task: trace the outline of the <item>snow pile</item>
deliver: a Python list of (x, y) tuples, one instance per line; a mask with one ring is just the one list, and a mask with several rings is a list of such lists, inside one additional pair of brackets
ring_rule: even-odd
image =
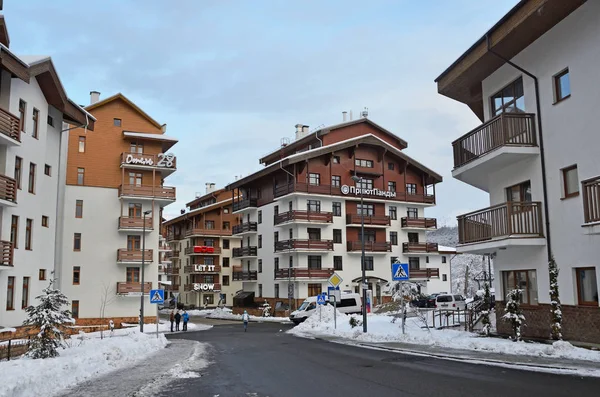
[[(220, 308), (201, 310), (186, 310), (190, 317), (198, 317), (216, 319), (230, 320), (237, 321), (241, 321), (241, 314), (234, 314), (231, 309), (224, 307)], [(250, 315), (250, 321), (259, 322), (289, 323), (289, 319), (285, 317), (263, 317)], [(161, 311), (161, 313), (167, 314), (171, 313), (169, 309)], [(188, 326), (192, 323), (188, 323)]]
[(59, 357), (35, 360), (25, 357), (16, 360), (0, 362), (0, 373), (2, 373), (2, 382), (0, 382), (0, 397), (15, 397), (39, 395), (48, 396), (53, 395), (64, 389), (91, 378), (135, 363), (142, 360), (147, 356), (167, 346), (167, 341), (163, 335), (146, 335), (130, 329), (127, 334), (99, 339), (99, 334), (81, 335), (67, 340), (67, 347), (59, 350)]

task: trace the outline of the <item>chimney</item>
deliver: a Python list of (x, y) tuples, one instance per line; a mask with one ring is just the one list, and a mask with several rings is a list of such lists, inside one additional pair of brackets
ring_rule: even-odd
[(308, 125), (304, 125), (302, 126), (302, 130), (303, 136), (304, 136), (308, 135), (309, 131), (309, 127)]
[(206, 193), (207, 194), (214, 192), (216, 190), (215, 187), (216, 186), (215, 183), (205, 183), (205, 187)]
[(353, 119), (353, 113), (351, 109), (349, 112), (349, 121), (352, 121)]
[(90, 105), (92, 105), (98, 102), (100, 97), (100, 92), (96, 91), (91, 91), (90, 94)]
[(347, 120), (347, 111), (343, 111), (342, 113), (343, 117), (343, 122), (346, 122)]
[(302, 134), (302, 126), (301, 124), (297, 124), (295, 125), (296, 131), (295, 136), (296, 140), (300, 139), (303, 135)]

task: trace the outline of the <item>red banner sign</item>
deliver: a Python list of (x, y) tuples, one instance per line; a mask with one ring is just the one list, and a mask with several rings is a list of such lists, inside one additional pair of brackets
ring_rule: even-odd
[(214, 253), (214, 247), (208, 246), (194, 246), (193, 251), (195, 253)]

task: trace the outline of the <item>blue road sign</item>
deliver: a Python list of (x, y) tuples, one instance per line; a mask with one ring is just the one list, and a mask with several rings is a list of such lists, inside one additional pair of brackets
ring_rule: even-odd
[(317, 304), (322, 305), (324, 305), (326, 302), (326, 295), (322, 294), (321, 294), (317, 296)]
[(151, 290), (150, 293), (150, 303), (155, 304), (164, 304), (164, 290), (160, 289), (155, 289), (157, 290)]
[(409, 280), (409, 264), (401, 263), (397, 262), (392, 264), (392, 280), (395, 281), (405, 281)]

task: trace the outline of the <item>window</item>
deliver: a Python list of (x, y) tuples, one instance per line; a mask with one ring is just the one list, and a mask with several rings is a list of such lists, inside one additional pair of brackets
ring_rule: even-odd
[(258, 273), (262, 273), (262, 259), (258, 259)]
[(32, 137), (36, 139), (39, 139), (39, 110), (35, 108), (33, 109), (32, 122), (33, 120), (32, 130)]
[(140, 281), (140, 268), (138, 267), (127, 267), (126, 270), (126, 282), (131, 283), (139, 283)]
[(357, 204), (357, 215), (373, 216), (374, 214), (374, 204)]
[(373, 168), (374, 164), (372, 160), (359, 159), (355, 159), (355, 165), (360, 167)]
[(83, 168), (77, 168), (77, 185), (84, 185), (84, 179), (85, 169)]
[(23, 277), (22, 294), (22, 303), (21, 307), (24, 309), (28, 307), (29, 305), (29, 293), (30, 277)]
[(78, 266), (74, 266), (73, 269), (73, 285), (79, 285), (80, 283), (80, 267)]
[(9, 276), (8, 279), (7, 289), (7, 293), (6, 310), (14, 310), (14, 297), (15, 277), (13, 276)]
[(19, 100), (19, 127), (21, 132), (25, 132), (25, 125), (26, 107), (27, 105), (25, 101), (21, 100)]
[(279, 298), (279, 284), (275, 284), (274, 287), (274, 292), (275, 298)]
[(509, 202), (532, 202), (531, 189), (531, 185), (529, 180), (525, 182), (506, 188), (507, 200)]
[(214, 304), (214, 294), (205, 294), (204, 296), (205, 302), (207, 305)]
[[(364, 236), (365, 242), (375, 242), (376, 240), (376, 234), (374, 230), (364, 230)], [(359, 234), (359, 241), (362, 234), (362, 232), (360, 236)]]
[(258, 284), (258, 296), (261, 297), (262, 297), (263, 293), (262, 284)]
[(11, 226), (10, 241), (13, 245), (14, 248), (18, 248), (18, 229), (19, 217), (14, 215), (12, 215), (11, 222)]
[(230, 211), (229, 207), (224, 207), (223, 209), (223, 213), (225, 214), (229, 214), (230, 212)]
[(230, 240), (228, 239), (223, 239), (223, 249), (230, 249)]
[(262, 248), (262, 235), (258, 235), (258, 248)]
[(47, 124), (51, 126), (52, 127), (54, 127), (54, 120), (52, 116), (48, 115), (47, 118)]
[(274, 259), (274, 267), (275, 271), (279, 270), (279, 258), (277, 257), (275, 258)]
[(445, 282), (447, 281), (447, 274), (442, 274), (442, 281)]
[(74, 243), (73, 250), (76, 251), (81, 251), (81, 233), (74, 233)]
[(356, 187), (360, 189), (373, 189), (373, 180), (371, 179), (363, 178), (356, 182)]
[(289, 239), (293, 239), (293, 230), (291, 227), (289, 230)]
[(122, 123), (121, 119), (115, 118), (113, 120), (113, 125), (119, 127), (121, 127)]
[(316, 212), (320, 212), (321, 207), (320, 206), (320, 201), (318, 200), (308, 200), (307, 203), (307, 210), (309, 211)]
[(567, 198), (577, 196), (579, 195), (579, 186), (577, 164), (569, 167), (562, 169), (563, 186), (563, 198)]
[(396, 182), (392, 181), (388, 181), (388, 191), (393, 192), (397, 191), (396, 190)]
[(391, 220), (397, 220), (397, 207), (395, 206), (389, 206), (389, 215)]
[(72, 308), (71, 312), (72, 314), (72, 318), (77, 319), (79, 316), (79, 301), (77, 300), (73, 300), (72, 303)]
[(21, 185), (22, 176), (22, 158), (18, 157), (15, 157), (15, 162), (14, 179), (16, 180), (17, 188), (21, 190), (22, 184)]
[(374, 269), (374, 263), (373, 256), (366, 256), (365, 255), (364, 260), (365, 271), (373, 271)]
[(340, 156), (333, 156), (333, 163), (335, 164), (339, 164), (340, 162)]
[(409, 257), (409, 269), (412, 270), (416, 270), (420, 269), (420, 258), (418, 257)]
[(309, 283), (308, 286), (308, 296), (316, 296), (322, 293), (322, 285), (319, 283)]
[(274, 241), (276, 244), (279, 240), (279, 234), (278, 232), (274, 232)]
[[(142, 205), (138, 203), (129, 203), (128, 206), (128, 217), (133, 218), (141, 218), (142, 216)], [(83, 204), (82, 200), (77, 200), (79, 201)]]
[(85, 153), (86, 145), (86, 137), (84, 136), (79, 136), (78, 145), (78, 152), (81, 153)]
[(599, 302), (598, 291), (598, 286), (597, 282), (596, 271), (594, 267), (590, 267), (586, 268), (577, 268), (575, 269), (577, 281), (577, 292), (579, 305), (589, 305), (597, 307)]
[(215, 228), (215, 222), (212, 220), (206, 220), (205, 223), (205, 229), (210, 230), (214, 230)]
[(406, 186), (406, 190), (407, 194), (416, 195), (417, 193), (417, 185), (412, 183), (407, 183)]
[(293, 267), (293, 258), (291, 255), (289, 258), (289, 266), (290, 268)]
[(321, 229), (317, 228), (307, 228), (308, 239), (311, 240), (321, 240)]
[(447, 264), (447, 258), (446, 256), (442, 256), (441, 259), (441, 263), (445, 264), (446, 262)]
[(429, 256), (426, 256), (425, 258), (427, 265), (429, 262)]
[[(76, 206), (75, 217), (78, 218), (82, 218), (83, 210), (83, 200), (76, 200)], [(130, 210), (131, 212), (131, 207)]]
[(555, 103), (559, 102), (564, 99), (569, 98), (571, 94), (570, 85), (569, 70), (565, 68), (565, 70), (554, 76)]
[(208, 266), (208, 265), (213, 266), (214, 264), (214, 258), (208, 256), (204, 258), (204, 264)]
[(231, 229), (230, 222), (228, 221), (224, 221), (222, 224), (222, 229), (225, 230), (229, 230)]
[(50, 176), (51, 176), (51, 166), (47, 164), (45, 164), (44, 171), (45, 175)]
[(320, 174), (316, 173), (310, 173), (309, 176), (309, 184), (317, 186), (320, 185)]
[(411, 232), (407, 233), (408, 238), (408, 242), (417, 243), (419, 242), (419, 234), (414, 232)]
[(32, 236), (33, 220), (31, 219), (26, 219), (26, 224), (25, 245), (25, 249), (28, 250), (32, 250)]
[(395, 168), (395, 164), (391, 162), (389, 162), (388, 165), (388, 170), (394, 170)]
[(340, 187), (341, 185), (341, 176), (337, 175), (332, 175), (332, 180), (331, 185), (334, 187)]
[(49, 227), (49, 217), (47, 216), (42, 216), (42, 222), (41, 222), (43, 227)]
[(333, 232), (333, 243), (336, 244), (341, 244), (342, 242), (342, 230), (340, 229), (334, 229)]
[(143, 154), (144, 152), (144, 147), (143, 143), (139, 143), (135, 141), (131, 141), (130, 144), (130, 153), (139, 154)]
[(407, 217), (410, 218), (418, 218), (418, 208), (407, 207)]
[(229, 286), (230, 282), (230, 276), (226, 275), (223, 275), (222, 278), (222, 282), (223, 286)]
[(130, 172), (129, 175), (129, 184), (132, 185), (139, 187), (142, 186), (143, 175), (142, 173), (138, 173)]
[(390, 239), (391, 245), (398, 245), (398, 233), (395, 231), (390, 231)]
[(223, 260), (223, 267), (230, 267), (230, 258), (226, 257), (224, 257)]
[(510, 291), (517, 288), (522, 290), (522, 304), (531, 305), (538, 305), (537, 279), (536, 270), (521, 270), (519, 271), (506, 271), (502, 273), (504, 292), (504, 296), (507, 296)]
[[(293, 210), (293, 203), (294, 202), (290, 201), (288, 203), (288, 210), (291, 211)], [(274, 208), (278, 210), (278, 206), (274, 206), (276, 207)]]
[(258, 215), (258, 224), (261, 224), (262, 222), (262, 210), (258, 210), (257, 217)]
[(35, 194), (35, 182), (36, 168), (36, 164), (32, 163), (30, 163), (29, 174), (29, 178), (28, 189), (29, 193), (31, 193)]
[(342, 271), (343, 269), (343, 260), (342, 256), (334, 256), (334, 270), (338, 271)]
[(341, 203), (342, 202), (333, 202), (332, 204), (332, 208), (333, 216), (342, 216)]
[(504, 88), (502, 90), (491, 97), (492, 114), (495, 116), (505, 112), (508, 113), (524, 112), (525, 106), (523, 84), (522, 78), (520, 78), (515, 81)]
[(46, 280), (46, 269), (39, 269), (39, 280)]

